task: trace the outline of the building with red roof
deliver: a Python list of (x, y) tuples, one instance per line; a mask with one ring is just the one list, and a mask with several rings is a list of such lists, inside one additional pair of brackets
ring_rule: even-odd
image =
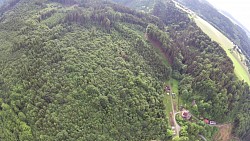
[(209, 120), (208, 119), (204, 119), (204, 123), (209, 124)]

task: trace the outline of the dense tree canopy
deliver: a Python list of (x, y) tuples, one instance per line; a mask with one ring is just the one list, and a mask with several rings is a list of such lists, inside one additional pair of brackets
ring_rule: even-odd
[[(233, 71), (234, 68), (231, 61), (221, 47), (202, 32), (184, 13), (177, 9), (171, 1), (155, 1), (153, 7), (147, 11), (152, 13), (140, 12), (108, 1), (88, 0), (12, 0), (0, 7), (0, 66), (1, 70), (0, 77), (0, 140), (42, 140), (46, 141), (63, 140), (168, 140), (172, 137), (168, 117), (165, 111), (163, 86), (165, 81), (174, 78), (180, 82), (179, 95), (187, 104), (196, 99), (198, 107), (192, 109), (200, 116), (215, 119), (219, 122), (234, 121), (234, 133), (243, 138), (247, 137), (249, 130), (249, 86), (245, 83), (238, 80)], [(184, 127), (178, 140), (196, 140), (201, 133), (210, 138), (216, 130), (201, 123), (190, 123), (180, 120)], [(162, 62), (161, 54), (155, 48), (155, 43), (166, 57), (168, 64)], [(121, 1), (125, 4), (133, 5), (131, 1)], [(136, 1), (137, 6), (142, 4)], [(145, 0), (149, 5), (150, 1)]]
[[(188, 16), (175, 8), (169, 4), (167, 8), (163, 8), (165, 4), (161, 3), (155, 6), (153, 14), (163, 19), (165, 24), (169, 25), (167, 31), (169, 36), (155, 27), (148, 28), (147, 32), (153, 40), (156, 40), (161, 43), (163, 49), (168, 55), (172, 64), (173, 71), (177, 71), (185, 77), (176, 77), (181, 78), (179, 95), (185, 100), (190, 103), (194, 100), (198, 101), (198, 108), (200, 115), (207, 118), (216, 120), (220, 122), (224, 122), (233, 120), (235, 124), (234, 132), (238, 136), (244, 139), (249, 133), (250, 126), (249, 121), (249, 104), (246, 104), (249, 99), (249, 92), (250, 94), (249, 86), (245, 83), (237, 79), (234, 73), (234, 68), (231, 60), (227, 57), (225, 52), (218, 44), (214, 42), (206, 35), (191, 21), (184, 17)], [(173, 41), (171, 45), (166, 43), (166, 39)], [(170, 16), (166, 13), (173, 13), (174, 10), (176, 12)], [(179, 16), (174, 17), (175, 13)]]
[[(151, 140), (156, 139), (167, 140), (166, 132), (168, 127), (167, 118), (164, 113), (162, 81), (170, 77), (171, 68), (160, 63), (158, 56), (144, 36), (145, 29), (147, 25), (146, 21), (158, 21), (151, 17), (113, 4), (89, 1), (76, 7), (70, 1), (36, 1), (22, 0), (11, 9), (6, 11), (2, 17), (1, 28), (1, 72), (0, 102), (1, 106), (0, 112), (1, 140), (94, 140)], [(145, 19), (140, 19), (145, 15)]]

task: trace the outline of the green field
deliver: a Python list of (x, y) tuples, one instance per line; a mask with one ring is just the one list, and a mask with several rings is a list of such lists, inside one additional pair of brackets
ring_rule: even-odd
[(241, 81), (242, 80), (243, 80), (249, 84), (250, 84), (250, 77), (246, 66), (240, 60), (239, 56), (229, 51), (234, 47), (234, 44), (224, 35), (210, 24), (201, 18), (195, 15), (194, 20), (199, 27), (213, 40), (220, 44), (220, 45), (226, 52), (228, 56), (232, 61), (234, 65), (235, 69), (235, 73)]
[(178, 94), (178, 86), (179, 82), (177, 80), (173, 79), (172, 79), (166, 83), (170, 85), (171, 85), (172, 89), (173, 92), (177, 94)]
[[(174, 79), (171, 79), (164, 84), (164, 87), (168, 85), (169, 86), (171, 86), (172, 92), (176, 94), (176, 98), (172, 100), (177, 104), (178, 102), (178, 87), (179, 83), (178, 81)], [(171, 96), (170, 98), (171, 95), (167, 95), (167, 94), (164, 90), (165, 95), (166, 94), (164, 99), (164, 103), (166, 107), (166, 112), (167, 116), (170, 112), (172, 112)], [(179, 102), (181, 103), (181, 99)]]
[(163, 101), (166, 108), (166, 116), (168, 117), (170, 112), (172, 112), (172, 108), (170, 95), (167, 95), (166, 91), (165, 93), (164, 91), (165, 95), (164, 100)]

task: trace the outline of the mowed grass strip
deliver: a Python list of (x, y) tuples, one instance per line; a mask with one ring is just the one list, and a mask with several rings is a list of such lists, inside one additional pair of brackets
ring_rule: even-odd
[[(176, 80), (172, 78), (171, 79), (165, 82), (164, 85), (164, 89), (166, 85), (167, 86), (171, 86), (172, 92), (173, 93), (177, 94), (175, 96), (175, 98), (173, 98), (173, 101), (176, 105), (177, 107), (178, 105), (178, 99), (180, 103), (179, 104), (182, 105), (183, 103), (181, 99), (181, 97), (179, 97), (178, 92), (179, 83), (178, 80)], [(166, 112), (168, 115), (171, 111), (172, 112), (171, 96), (172, 96), (169, 92), (169, 94), (168, 96), (166, 92), (163, 92), (166, 94), (164, 99), (164, 103), (166, 107)], [(178, 109), (177, 110), (178, 112)]]
[(238, 56), (231, 53), (229, 49), (233, 49), (234, 45), (229, 39), (214, 27), (210, 24), (201, 18), (195, 15), (194, 20), (199, 27), (213, 40), (220, 44), (220, 45), (226, 52), (228, 56), (232, 61), (234, 65), (235, 69), (235, 73), (240, 80), (244, 80), (246, 82), (250, 85), (250, 76), (248, 72), (247, 67), (241, 62), (239, 57)]

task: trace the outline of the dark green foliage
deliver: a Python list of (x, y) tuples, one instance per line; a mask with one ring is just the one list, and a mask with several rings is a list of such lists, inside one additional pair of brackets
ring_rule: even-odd
[(236, 110), (240, 112), (238, 113), (237, 113), (236, 117), (233, 123), (234, 125), (234, 133), (242, 138), (242, 140), (246, 141), (249, 140), (250, 136), (250, 118), (250, 104), (249, 106), (250, 98), (249, 92), (246, 85), (245, 88), (243, 92), (242, 97), (240, 99), (239, 104)]
[[(72, 1), (62, 0), (21, 0), (7, 9), (1, 8), (3, 12), (0, 24), (0, 66), (1, 70), (0, 77), (0, 140), (39, 140), (43, 141), (62, 140), (168, 140), (171, 136), (168, 127), (168, 120), (163, 102), (163, 83), (171, 77), (180, 80), (179, 95), (187, 104), (196, 99), (198, 107), (190, 107), (196, 114), (222, 122), (234, 119), (234, 133), (245, 138), (249, 132), (248, 116), (247, 112), (249, 99), (249, 88), (243, 81), (238, 81), (233, 72), (233, 64), (217, 43), (213, 42), (183, 13), (176, 9), (172, 1), (156, 2), (152, 11), (154, 16), (105, 1), (79, 0)], [(216, 130), (200, 123), (194, 124), (186, 123), (189, 130), (181, 132), (182, 138), (199, 139), (198, 134), (202, 134), (210, 138)], [(154, 48), (157, 46), (162, 51), (171, 66), (163, 64), (160, 56)]]
[[(159, 57), (144, 35), (148, 20), (155, 18), (145, 14), (139, 14), (133, 11), (116, 12), (122, 6), (99, 2), (98, 4), (90, 2), (73, 9), (68, 1), (55, 1), (61, 3), (56, 3), (22, 0), (12, 13), (6, 13), (4, 20), (8, 22), (10, 17), (17, 23), (0, 22), (1, 32), (8, 35), (0, 34), (1, 38), (5, 39), (0, 46), (1, 50), (0, 98), (0, 121), (0, 140), (42, 140), (46, 141), (53, 140), (152, 140), (166, 140), (170, 137), (166, 135), (168, 126), (164, 111), (162, 81), (170, 77), (171, 68), (160, 63)], [(22, 18), (16, 16), (22, 14)], [(39, 14), (34, 16), (34, 12)]]
[[(249, 97), (245, 97), (250, 94), (249, 87), (245, 82), (238, 81), (234, 73), (234, 68), (230, 59), (226, 55), (225, 51), (216, 43), (211, 41), (211, 39), (206, 35), (191, 21), (188, 18), (184, 13), (177, 9), (171, 1), (157, 1), (152, 12), (156, 16), (157, 16), (167, 25), (169, 25), (166, 30), (169, 34), (163, 32), (153, 25), (147, 26), (147, 31), (148, 37), (160, 46), (162, 51), (168, 56), (168, 60), (172, 66), (173, 72), (173, 77), (181, 80), (179, 93), (183, 100), (191, 104), (192, 100), (196, 100), (198, 106), (196, 111), (198, 115), (221, 122), (230, 121), (235, 121), (235, 126), (234, 131), (236, 135), (244, 138), (248, 135), (249, 127), (249, 118), (245, 115), (249, 114), (242, 114), (248, 112), (247, 108), (241, 108), (242, 105), (242, 101), (249, 101)], [(206, 12), (206, 14), (211, 14), (211, 12)], [(245, 106), (250, 104), (243, 104)], [(193, 3), (189, 2), (187, 3), (191, 4)]]
[[(195, 99), (198, 103), (198, 109), (200, 116), (215, 120), (219, 122), (224, 122), (230, 120), (235, 120), (237, 124), (235, 130), (239, 136), (243, 138), (248, 134), (249, 128), (249, 118), (244, 113), (248, 112), (247, 108), (237, 107), (242, 106), (240, 101), (249, 101), (249, 97), (250, 90), (246, 83), (238, 80), (234, 74), (234, 68), (230, 59), (226, 55), (225, 51), (216, 43), (211, 41), (211, 39), (200, 30), (194, 23), (176, 19), (168, 29), (169, 37), (166, 37), (165, 33), (159, 31), (155, 28), (148, 28), (148, 33), (153, 40), (157, 40), (168, 55), (170, 61), (174, 70), (179, 72), (185, 76), (180, 83), (179, 92), (181, 96), (187, 103), (191, 103)], [(165, 20), (166, 24), (174, 18), (172, 16), (169, 20), (168, 14), (159, 14), (165, 12), (157, 12), (159, 17)], [(166, 45), (166, 40), (170, 40), (174, 41), (171, 46)], [(176, 10), (178, 15), (182, 15), (182, 13)], [(244, 106), (250, 105), (245, 102)], [(237, 128), (239, 124), (242, 125), (238, 128)], [(160, 5), (158, 6), (165, 7)]]
[(218, 129), (214, 126), (210, 126), (206, 124), (202, 121), (198, 121), (192, 120), (192, 122), (185, 120), (179, 115), (177, 115), (177, 120), (180, 126), (182, 127), (180, 133), (180, 138), (184, 138), (189, 141), (191, 141), (199, 139), (199, 135), (201, 135), (205, 136), (206, 139), (212, 139), (214, 134), (215, 133), (216, 133)]
[[(169, 39), (164, 32), (159, 31), (156, 27), (150, 26), (147, 28), (147, 32), (150, 38), (159, 42), (163, 49), (166, 54), (168, 54), (170, 62), (171, 62), (173, 69), (183, 74), (191, 75), (191, 81), (186, 81), (186, 76), (181, 82), (180, 93), (187, 102), (194, 99), (198, 101), (203, 100), (206, 102), (210, 103), (210, 105), (206, 110), (205, 115), (209, 115), (213, 118), (220, 120), (224, 118), (220, 118), (227, 115), (226, 114), (235, 107), (229, 103), (232, 103), (235, 98), (230, 96), (230, 99), (227, 99), (227, 95), (234, 93), (230, 88), (237, 83), (236, 78), (233, 73), (233, 69), (232, 62), (226, 57), (226, 53), (217, 44), (213, 42), (197, 28), (196, 29), (194, 25), (190, 24), (188, 29), (183, 30), (179, 30), (180, 33), (170, 33), (172, 40), (176, 40), (175, 44), (170, 45), (167, 43)], [(222, 82), (218, 76), (232, 76), (234, 80), (229, 77), (224, 77)], [(185, 85), (191, 85), (189, 92), (185, 92), (188, 90)], [(233, 84), (232, 81), (236, 81)], [(222, 116), (220, 113), (224, 113)], [(221, 98), (224, 97), (224, 100)], [(189, 95), (185, 95), (189, 93)], [(221, 111), (214, 111), (219, 110)]]
[[(157, 1), (153, 9), (152, 14), (160, 18), (166, 25), (170, 25), (173, 24), (177, 25), (179, 24), (182, 29), (185, 28), (186, 28), (186, 22), (187, 24), (190, 20), (187, 15), (175, 7), (175, 4), (171, 1), (167, 1), (167, 4), (166, 4), (161, 1)], [(184, 23), (183, 25), (179, 23)]]

